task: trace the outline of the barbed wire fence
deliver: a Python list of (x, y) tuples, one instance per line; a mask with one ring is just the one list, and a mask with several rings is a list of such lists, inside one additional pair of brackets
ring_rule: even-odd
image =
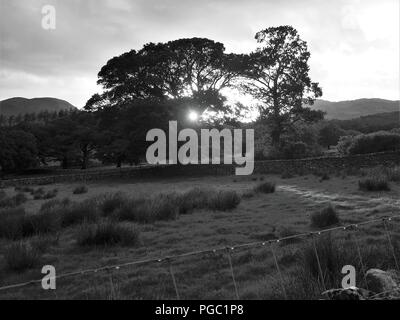
[[(311, 246), (318, 269), (318, 281), (323, 291), (330, 289), (327, 285), (325, 272), (321, 262), (321, 252), (318, 251), (317, 242), (319, 237), (325, 234), (329, 234), (341, 231), (347, 231), (352, 232), (350, 236), (356, 248), (356, 253), (365, 282), (368, 286), (366, 279), (366, 265), (362, 254), (360, 241), (357, 236), (362, 227), (373, 224), (382, 223), (382, 231), (396, 271), (400, 272), (398, 258), (396, 254), (397, 240), (392, 237), (390, 228), (397, 224), (392, 222), (400, 221), (400, 215), (392, 215), (394, 216), (373, 219), (351, 224), (329, 228), (318, 231), (307, 232), (270, 240), (250, 242), (226, 247), (226, 246), (203, 250), (193, 251), (175, 255), (133, 261), (112, 265), (108, 265), (97, 268), (84, 269), (57, 275), (52, 279), (58, 280), (81, 276), (87, 276), (93, 274), (107, 273), (113, 291), (113, 273), (121, 271), (129, 267), (135, 267), (144, 266), (152, 264), (161, 264), (166, 267), (166, 271), (170, 278), (176, 301), (183, 298), (175, 271), (174, 266), (174, 262), (184, 258), (190, 258), (213, 254), (221, 253), (226, 255), (230, 278), (233, 290), (232, 296), (237, 300), (241, 300), (235, 269), (233, 258), (233, 254), (238, 250), (250, 250), (253, 248), (263, 248), (268, 250), (271, 254), (278, 278), (277, 277), (284, 299), (289, 299), (287, 284), (285, 283), (283, 270), (277, 254), (277, 250), (280, 244), (287, 242), (293, 242), (297, 239), (310, 239), (312, 246)], [(42, 278), (24, 282), (7, 285), (0, 287), (0, 293), (13, 290), (22, 289), (37, 285), (41, 288)], [(369, 298), (371, 299), (378, 299), (392, 293), (400, 293), (398, 288), (390, 291), (376, 293)], [(113, 296), (117, 296), (115, 292), (111, 292)]]

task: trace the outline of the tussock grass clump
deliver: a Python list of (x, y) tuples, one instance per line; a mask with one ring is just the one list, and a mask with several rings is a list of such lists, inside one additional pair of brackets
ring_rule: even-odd
[(1, 200), (7, 197), (7, 195), (5, 191), (1, 190), (0, 191), (0, 200)]
[(5, 266), (7, 270), (18, 272), (22, 272), (32, 268), (39, 264), (40, 260), (40, 256), (39, 252), (27, 243), (22, 242), (18, 242), (10, 245), (6, 248), (4, 254)]
[(323, 228), (331, 226), (336, 224), (340, 221), (338, 213), (332, 205), (329, 205), (329, 206), (318, 212), (313, 213), (311, 216), (311, 226), (314, 228)]
[(400, 166), (395, 166), (397, 167), (389, 168), (387, 170), (387, 176), (390, 182), (391, 181), (396, 182), (400, 182)]
[(40, 210), (41, 211), (49, 210), (60, 206), (67, 206), (71, 204), (71, 202), (69, 198), (64, 198), (63, 200), (55, 199), (56, 200), (51, 200), (42, 204)]
[(77, 236), (77, 244), (80, 246), (111, 246), (118, 245), (127, 246), (138, 245), (140, 241), (140, 235), (139, 231), (135, 228), (131, 226), (124, 225), (111, 220), (107, 220), (94, 224), (86, 224), (82, 225), (78, 231)]
[(2, 199), (0, 197), (0, 208), (14, 208), (19, 206), (23, 204), (28, 200), (24, 193), (18, 193), (18, 194), (12, 197), (7, 197), (7, 196)]
[[(86, 222), (93, 222), (97, 221), (100, 216), (100, 213), (97, 206), (90, 200), (88, 200), (78, 203), (72, 203), (66, 206), (61, 206), (59, 214), (61, 215), (61, 223), (62, 227), (67, 227), (80, 224)], [(54, 213), (57, 214), (57, 212)]]
[(329, 177), (328, 173), (323, 173), (321, 177), (320, 178), (320, 182), (321, 182), (325, 181), (330, 180), (330, 175)]
[(212, 210), (219, 211), (229, 211), (234, 209), (240, 204), (241, 200), (240, 196), (234, 191), (219, 191), (211, 197), (208, 204), (208, 208)]
[(281, 176), (282, 179), (290, 179), (294, 177), (293, 173), (292, 173), (289, 171), (284, 171)]
[(103, 215), (107, 216), (111, 214), (117, 209), (122, 207), (128, 200), (128, 199), (123, 193), (119, 192), (111, 194), (106, 194), (101, 197), (98, 198), (100, 209)]
[(372, 177), (368, 178), (365, 178), (359, 181), (359, 189), (363, 191), (389, 191), (391, 190), (389, 185), (388, 180), (386, 177)]
[(161, 196), (149, 198), (128, 199), (118, 208), (113, 213), (111, 216), (120, 220), (132, 221), (140, 223), (151, 223), (162, 220), (172, 220), (177, 218), (179, 214), (179, 208), (175, 200), (175, 197), (168, 195), (159, 195)]
[(255, 191), (258, 192), (267, 194), (272, 193), (274, 193), (276, 189), (276, 183), (274, 182), (264, 182), (259, 184), (255, 187)]
[(186, 214), (191, 213), (195, 210), (208, 209), (218, 211), (226, 211), (235, 209), (240, 203), (241, 199), (237, 192), (228, 190), (217, 191), (215, 190), (208, 190), (201, 188), (195, 188), (182, 194), (169, 195), (176, 204), (178, 205), (180, 214)]
[(83, 185), (76, 187), (73, 191), (73, 193), (74, 195), (85, 194), (88, 192), (88, 187), (84, 185)]
[(212, 195), (213, 191), (212, 190), (208, 190), (201, 188), (194, 188), (182, 194), (175, 194), (175, 200), (179, 206), (179, 210), (180, 214), (186, 214), (191, 213), (195, 210), (198, 210), (206, 208), (209, 200)]
[(14, 240), (22, 238), (23, 232), (23, 228), (24, 218), (26, 214), (24, 208), (8, 208), (6, 209), (0, 210), (0, 238), (2, 238)]
[(48, 212), (40, 212), (36, 214), (27, 214), (23, 208), (13, 208), (0, 211), (0, 238), (3, 238), (13, 240), (17, 240), (35, 235), (52, 233), (60, 229), (60, 221), (59, 217)]
[(39, 253), (43, 253), (47, 251), (51, 246), (56, 246), (59, 242), (59, 234), (40, 234), (35, 237), (29, 240), (33, 249), (37, 250)]
[(58, 190), (56, 189), (50, 190), (46, 192), (43, 188), (38, 188), (40, 189), (37, 189), (32, 192), (32, 196), (34, 197), (34, 200), (45, 200), (52, 199), (56, 197), (58, 193)]

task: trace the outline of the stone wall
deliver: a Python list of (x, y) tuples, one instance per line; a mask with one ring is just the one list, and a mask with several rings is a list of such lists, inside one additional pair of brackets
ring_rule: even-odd
[[(184, 176), (204, 176), (231, 175), (235, 174), (236, 165), (191, 165), (187, 166), (177, 165), (165, 165), (161, 166), (152, 166), (89, 171), (78, 173), (72, 173), (67, 174), (20, 179), (6, 180), (0, 180), (0, 187), (4, 187), (20, 185), (42, 185), (65, 182), (76, 183), (82, 183), (101, 180), (112, 179), (137, 178), (137, 179), (146, 178), (171, 177)], [(280, 174), (284, 172), (307, 174), (307, 173), (324, 172), (331, 172), (335, 171), (356, 169), (381, 165), (387, 166), (400, 165), (400, 151), (395, 152), (341, 157), (326, 157), (290, 160), (276, 160), (256, 161), (254, 174), (266, 174), (271, 173)]]

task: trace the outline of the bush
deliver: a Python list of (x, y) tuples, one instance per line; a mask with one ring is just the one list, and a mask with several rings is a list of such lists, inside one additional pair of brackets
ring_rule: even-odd
[(257, 192), (269, 194), (267, 193), (274, 193), (276, 189), (276, 184), (273, 182), (263, 182), (255, 187), (255, 191)]
[(7, 195), (5, 191), (1, 190), (0, 191), (0, 201), (5, 198), (7, 197)]
[(136, 228), (129, 226), (124, 225), (111, 221), (103, 221), (96, 224), (86, 224), (82, 225), (78, 231), (77, 236), (77, 244), (80, 246), (106, 246), (121, 245), (126, 246), (135, 245), (139, 244), (140, 236), (139, 232)]
[(388, 181), (386, 177), (371, 177), (369, 178), (365, 178), (359, 181), (359, 189), (363, 191), (390, 191), (390, 187)]
[(21, 242), (11, 244), (11, 245), (5, 248), (4, 257), (6, 268), (9, 270), (18, 272), (22, 272), (35, 266), (39, 264), (40, 259), (40, 255), (38, 251), (28, 244)]
[(338, 214), (332, 205), (330, 205), (326, 208), (325, 208), (319, 212), (316, 212), (311, 215), (311, 226), (315, 228), (323, 228), (331, 226), (340, 222)]
[(73, 191), (73, 193), (74, 195), (85, 194), (89, 191), (88, 190), (87, 186), (83, 185), (76, 187)]
[(380, 152), (400, 150), (400, 134), (383, 131), (367, 134), (363, 134), (350, 138), (346, 141), (346, 146), (341, 146), (341, 149), (345, 149), (345, 154), (351, 154), (349, 155), (360, 154), (364, 154)]

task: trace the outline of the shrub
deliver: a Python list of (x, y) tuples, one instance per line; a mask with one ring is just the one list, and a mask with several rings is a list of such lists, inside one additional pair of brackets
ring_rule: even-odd
[(1, 200), (7, 197), (7, 195), (5, 191), (1, 190), (0, 191), (0, 200)]
[(386, 177), (371, 177), (369, 178), (365, 178), (359, 181), (359, 189), (363, 191), (390, 191), (390, 187), (388, 181)]
[(73, 194), (75, 195), (84, 194), (88, 192), (88, 190), (87, 186), (83, 185), (77, 187), (73, 190)]
[(276, 189), (276, 184), (273, 182), (263, 182), (255, 187), (255, 191), (262, 193), (266, 193), (266, 194), (270, 193), (274, 193)]
[(82, 225), (78, 231), (77, 236), (77, 242), (79, 246), (106, 246), (121, 245), (126, 246), (135, 245), (139, 244), (140, 235), (138, 230), (133, 227), (124, 225), (111, 221), (107, 220), (94, 224), (86, 224)]
[(316, 212), (311, 215), (311, 226), (315, 228), (324, 228), (338, 223), (339, 222), (339, 218), (338, 214), (335, 209), (332, 205), (330, 205), (326, 208), (325, 208), (319, 212)]
[(35, 266), (39, 263), (40, 259), (40, 255), (37, 250), (30, 245), (22, 242), (19, 242), (12, 244), (5, 249), (4, 256), (5, 263), (8, 270), (19, 272), (22, 272)]
[(349, 154), (363, 154), (379, 152), (391, 151), (400, 150), (400, 134), (382, 131), (372, 133), (359, 135), (353, 138), (351, 143), (348, 147), (347, 152)]

